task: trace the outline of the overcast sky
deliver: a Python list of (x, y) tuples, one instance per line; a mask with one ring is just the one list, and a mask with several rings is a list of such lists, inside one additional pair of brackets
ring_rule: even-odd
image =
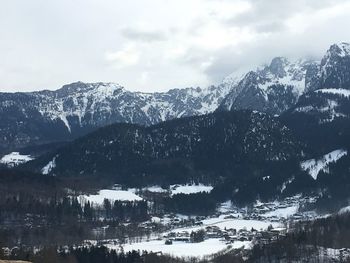
[(225, 76), (237, 70), (248, 69), (269, 61), (275, 56), (300, 57), (308, 56), (318, 58), (323, 54), (330, 44), (343, 41), (350, 41), (350, 1), (322, 0), (126, 0), (0, 0), (0, 91), (28, 91), (46, 89), (57, 89), (65, 84), (77, 81), (92, 82), (116, 82), (130, 90), (147, 91), (163, 91), (173, 88), (193, 86), (203, 86), (220, 83)]

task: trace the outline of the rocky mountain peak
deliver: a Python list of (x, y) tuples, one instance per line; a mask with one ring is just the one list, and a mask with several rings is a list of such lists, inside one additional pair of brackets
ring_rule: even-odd
[(343, 42), (338, 44), (334, 44), (330, 47), (321, 61), (319, 74), (319, 84), (318, 89), (323, 88), (339, 88), (350, 89), (350, 44)]
[(232, 89), (221, 105), (220, 109), (228, 110), (237, 109), (249, 109), (267, 112), (271, 114), (279, 114), (294, 104), (300, 95), (304, 93), (305, 89), (305, 81), (308, 69), (316, 62), (301, 59), (293, 61), (291, 61), (284, 57), (277, 57), (272, 60), (270, 64), (259, 68), (255, 71), (248, 72)]
[(339, 57), (349, 56), (350, 54), (350, 43), (345, 42), (341, 42), (341, 43), (331, 45), (328, 51), (326, 52), (332, 56), (341, 56)]
[(106, 94), (104, 95), (108, 94), (112, 95), (115, 91), (123, 91), (124, 89), (121, 85), (114, 83), (106, 82), (108, 83), (101, 82), (91, 83), (87, 83), (80, 81), (65, 85), (56, 92), (64, 96), (80, 93), (84, 93), (89, 92), (95, 93), (97, 95), (102, 94), (100, 95)]
[(288, 66), (289, 62), (286, 58), (282, 57), (274, 57), (271, 62), (269, 67), (269, 71), (277, 77), (282, 78), (286, 76), (286, 72), (285, 69), (287, 64)]

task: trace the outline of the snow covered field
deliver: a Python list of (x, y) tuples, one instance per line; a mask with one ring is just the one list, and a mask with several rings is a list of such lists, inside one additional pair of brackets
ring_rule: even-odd
[[(144, 251), (160, 252), (174, 256), (181, 257), (198, 257), (200, 258), (204, 256), (213, 254), (221, 251), (228, 248), (228, 245), (216, 238), (212, 239), (208, 239), (202, 242), (198, 243), (172, 242), (174, 243), (171, 245), (165, 245), (164, 240), (154, 240), (147, 242), (148, 241), (138, 243), (128, 244), (124, 245), (123, 248), (125, 252), (136, 250)], [(230, 244), (231, 248), (240, 248), (242, 247), (249, 248), (252, 242), (246, 241), (238, 241)], [(118, 249), (118, 246), (112, 246), (112, 245), (108, 248), (114, 249)]]
[(94, 195), (82, 195), (78, 196), (78, 200), (83, 203), (89, 201), (89, 202), (94, 204), (95, 205), (103, 205), (104, 199), (107, 199), (113, 202), (114, 201), (138, 201), (143, 200), (140, 196), (136, 195), (132, 190), (113, 190), (103, 189), (98, 192), (98, 194)]
[[(94, 203), (96, 205), (103, 205), (104, 199), (107, 199), (111, 201), (116, 201), (114, 200), (123, 201), (139, 201), (144, 199), (137, 194), (137, 188), (130, 188), (126, 190), (123, 190), (118, 186), (113, 189), (104, 189), (100, 190), (97, 194), (91, 195), (81, 195), (77, 197), (80, 202), (85, 202), (90, 201), (90, 203)], [(191, 185), (187, 184), (188, 185), (171, 185), (169, 190), (161, 188), (160, 186), (153, 186), (142, 188), (142, 191), (147, 191), (155, 193), (168, 193), (171, 195), (183, 193), (184, 194), (188, 194), (202, 192), (209, 192), (214, 188), (211, 186), (206, 186), (202, 184), (195, 185)]]
[(212, 191), (213, 187), (209, 185), (199, 184), (190, 184), (182, 185), (177, 184), (173, 185), (170, 185), (169, 189), (165, 189), (160, 187), (161, 186), (152, 186), (144, 188), (142, 189), (150, 192), (159, 193), (164, 192), (169, 192), (171, 196), (177, 194), (191, 194), (195, 193), (204, 192), (208, 193)]
[(212, 191), (213, 187), (211, 186), (206, 186), (202, 184), (197, 184), (199, 185), (191, 184), (193, 185), (186, 184), (188, 185), (171, 185), (170, 190), (171, 188), (171, 195), (180, 194), (190, 194), (195, 193), (204, 192), (208, 193)]
[(13, 167), (27, 162), (33, 160), (33, 159), (34, 158), (29, 155), (23, 155), (18, 152), (13, 152), (4, 156), (0, 159), (0, 163), (3, 164), (7, 165), (9, 167)]
[(168, 190), (163, 188), (159, 186), (149, 186), (151, 187), (146, 187), (141, 190), (146, 191), (148, 191), (154, 193), (163, 193), (168, 192)]
[(241, 219), (224, 219), (222, 215), (219, 217), (207, 219), (202, 221), (203, 225), (202, 226), (186, 227), (182, 228), (174, 229), (170, 232), (179, 232), (186, 231), (188, 232), (197, 231), (204, 228), (208, 226), (216, 226), (220, 228), (222, 230), (227, 229), (231, 229), (241, 230), (243, 229), (250, 230), (253, 228), (257, 230), (263, 230), (267, 229), (270, 225), (275, 228), (283, 226), (281, 224), (277, 222), (263, 221), (259, 220)]
[(282, 218), (286, 219), (291, 216), (297, 213), (299, 208), (298, 204), (293, 206), (283, 208), (279, 208), (273, 211), (268, 212), (262, 215), (262, 217), (271, 217), (275, 216), (278, 218)]

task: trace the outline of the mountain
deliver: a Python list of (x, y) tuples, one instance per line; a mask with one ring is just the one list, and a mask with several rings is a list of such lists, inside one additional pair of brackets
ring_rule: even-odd
[(321, 61), (317, 68), (317, 73), (314, 78), (310, 83), (306, 91), (313, 91), (319, 89), (339, 88), (340, 89), (350, 89), (350, 44), (342, 42), (338, 44), (334, 44), (330, 47)]
[(210, 114), (173, 120), (147, 127), (131, 124), (115, 124), (100, 129), (67, 145), (52, 153), (43, 156), (25, 165), (25, 167), (50, 175), (65, 176), (85, 176), (94, 175), (106, 177), (111, 175), (117, 183), (139, 184), (158, 184), (183, 183), (193, 180), (214, 182), (226, 177), (235, 178), (242, 183), (247, 179), (254, 177), (263, 177), (262, 170), (268, 167), (267, 163), (281, 163), (300, 158), (303, 146), (293, 136), (290, 131), (275, 118), (263, 113), (247, 111), (237, 111), (233, 112), (218, 112)]
[(148, 125), (175, 118), (203, 114), (214, 111), (229, 91), (229, 85), (211, 86), (205, 89), (197, 88), (174, 89), (164, 93), (151, 93), (131, 92), (116, 84), (110, 83), (86, 83), (78, 82), (67, 85), (56, 91), (45, 91), (25, 93), (0, 93), (0, 116), (1, 120), (0, 127), (0, 153), (32, 145), (71, 140), (98, 128), (116, 122), (135, 123), (143, 125)]
[(320, 62), (300, 59), (294, 62), (282, 57), (275, 57), (270, 64), (247, 73), (239, 70), (226, 78), (220, 85), (201, 88), (174, 89), (161, 93), (151, 93), (131, 92), (116, 84), (110, 83), (85, 83), (79, 82), (66, 85), (55, 91), (45, 91), (26, 93), (0, 93), (0, 155), (32, 146), (50, 149), (53, 143), (70, 141), (106, 125), (114, 123), (132, 123), (149, 126), (164, 121), (182, 117), (199, 115), (216, 111), (240, 110), (242, 109), (255, 110), (273, 115), (280, 115), (297, 105), (303, 96), (321, 89), (349, 89), (350, 77), (350, 45), (346, 43), (332, 45)]
[(276, 57), (271, 61), (270, 65), (259, 68), (255, 71), (248, 72), (238, 83), (225, 98), (221, 104), (218, 110), (229, 110), (246, 109), (257, 110), (262, 112), (266, 112), (273, 115), (280, 114), (295, 104), (300, 96), (304, 93), (306, 83), (308, 83), (315, 73), (316, 61), (297, 60), (292, 62), (285, 58), (281, 57)]
[(306, 86), (305, 93), (301, 96), (296, 104), (291, 107), (281, 115), (281, 120), (302, 140), (307, 142), (310, 149), (316, 154), (320, 154), (344, 147), (349, 148), (350, 144), (348, 139), (350, 135), (350, 44), (346, 43), (339, 43), (331, 46), (326, 53), (317, 67), (313, 69), (315, 73)]
[(336, 149), (344, 147), (349, 148), (350, 144), (349, 140), (350, 136), (350, 90), (333, 88), (335, 89), (320, 89), (304, 94), (306, 95), (301, 96), (297, 104), (281, 115), (281, 121), (292, 130), (295, 135), (301, 140), (308, 143), (309, 147), (309, 150), (316, 154), (321, 154)]
[(255, 71), (250, 71), (241, 80), (237, 79), (230, 92), (220, 105), (219, 110), (251, 109), (278, 115), (295, 105), (301, 95), (320, 89), (350, 89), (350, 44), (343, 42), (331, 45), (320, 62), (300, 59), (296, 61), (289, 61), (288, 59), (281, 57), (274, 58), (269, 65), (259, 68)]

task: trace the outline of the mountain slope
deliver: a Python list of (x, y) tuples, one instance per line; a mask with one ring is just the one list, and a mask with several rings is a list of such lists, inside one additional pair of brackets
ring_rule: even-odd
[(307, 91), (313, 91), (319, 89), (339, 88), (340, 89), (350, 89), (350, 44), (343, 42), (338, 44), (333, 44), (327, 51), (325, 55), (322, 59), (317, 69), (317, 73), (307, 87)]
[(251, 109), (278, 115), (295, 105), (301, 95), (320, 89), (350, 89), (350, 44), (343, 42), (331, 45), (320, 62), (307, 60), (290, 61), (282, 57), (277, 57), (272, 60), (270, 65), (259, 68), (255, 71), (251, 71), (244, 76), (241, 80), (238, 79), (230, 92), (220, 105), (219, 110)]
[(102, 126), (117, 122), (135, 123), (144, 125), (148, 125), (175, 118), (203, 114), (214, 111), (231, 88), (227, 85), (212, 86), (205, 89), (198, 88), (174, 89), (164, 93), (149, 93), (131, 92), (116, 84), (108, 83), (86, 83), (78, 82), (67, 85), (56, 91), (46, 91), (27, 93), (0, 93), (0, 117), (2, 121), (0, 125), (0, 151), (9, 151), (29, 145), (71, 140)]
[(306, 94), (301, 97), (296, 105), (281, 115), (281, 119), (294, 133), (301, 140), (307, 142), (309, 146), (309, 150), (316, 154), (320, 154), (344, 147), (349, 148), (350, 144), (349, 140), (350, 136), (350, 91), (342, 89), (320, 89)]
[[(24, 166), (53, 175), (63, 176), (72, 175), (86, 175), (113, 176), (118, 182), (139, 183), (178, 183), (187, 181), (195, 178), (203, 180), (217, 180), (223, 176), (242, 178), (239, 167), (247, 166), (251, 169), (256, 166), (262, 166), (268, 162), (281, 162), (300, 157), (302, 145), (295, 140), (289, 130), (279, 123), (277, 119), (262, 113), (246, 111), (224, 112), (169, 121), (153, 126), (146, 127), (130, 124), (116, 124), (106, 127), (73, 142), (53, 153), (42, 157)], [(253, 171), (249, 176), (258, 175)]]
[(271, 61), (270, 65), (260, 68), (255, 71), (251, 71), (245, 75), (225, 98), (220, 106), (219, 110), (226, 110), (249, 109), (256, 110), (273, 114), (279, 114), (286, 110), (295, 104), (299, 96), (304, 93), (306, 80), (308, 81), (312, 78), (313, 70), (316, 64), (312, 61), (299, 60), (292, 63), (285, 58), (277, 57)]

